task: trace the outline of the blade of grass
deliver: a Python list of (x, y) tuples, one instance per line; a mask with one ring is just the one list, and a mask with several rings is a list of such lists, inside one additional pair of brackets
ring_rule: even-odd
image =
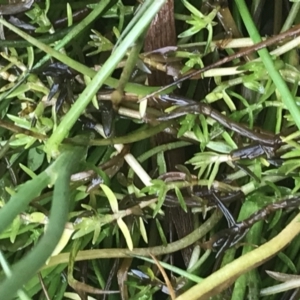
[[(168, 270), (172, 271), (172, 272), (188, 279), (196, 283), (199, 283), (204, 279), (196, 275), (192, 274), (173, 265), (160, 261), (161, 266)], [(155, 264), (155, 261), (152, 259), (146, 257), (140, 256), (134, 256), (142, 260)]]
[(297, 16), (300, 8), (300, 2), (298, 1), (293, 3), (288, 15), (288, 16), (285, 21), (283, 26), (282, 27), (281, 32), (282, 32), (289, 29), (291, 27)]

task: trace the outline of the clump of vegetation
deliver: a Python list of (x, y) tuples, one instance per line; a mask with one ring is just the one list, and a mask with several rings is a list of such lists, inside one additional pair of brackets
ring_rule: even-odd
[[(299, 262), (297, 258), (299, 246), (300, 162), (299, 134), (300, 120), (298, 84), (300, 79), (298, 47), (300, 41), (299, 2), (277, 1), (276, 5), (267, 1), (253, 1), (248, 7), (244, 0), (228, 1), (159, 0), (132, 1), (128, 0), (76, 1), (40, 1), (26, 0), (1, 5), (0, 130), (1, 134), (0, 258), (2, 268), (0, 284), (0, 299), (65, 299), (257, 299), (265, 295), (270, 299), (299, 299)], [(170, 23), (177, 35), (177, 42), (149, 51), (144, 51), (155, 39), (168, 38)], [(161, 26), (158, 36), (146, 32), (154, 26)], [(162, 9), (164, 13), (161, 25), (157, 14)]]

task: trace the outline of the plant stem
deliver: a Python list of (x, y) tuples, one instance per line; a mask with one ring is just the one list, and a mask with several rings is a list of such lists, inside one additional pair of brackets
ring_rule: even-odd
[[(222, 216), (219, 211), (215, 211), (209, 219), (198, 228), (183, 238), (175, 242), (171, 243), (166, 246), (158, 246), (146, 248), (136, 248), (131, 251), (128, 249), (101, 249), (93, 250), (79, 251), (75, 261), (95, 259), (104, 258), (112, 258), (131, 257), (136, 255), (141, 256), (149, 256), (150, 253), (155, 256), (171, 253), (178, 251), (192, 244), (197, 241), (210, 231), (216, 224), (220, 220)], [(51, 258), (50, 261), (44, 268), (46, 268), (62, 263), (67, 263), (69, 259), (69, 253), (62, 253), (58, 255)]]
[[(293, 118), (298, 128), (300, 129), (300, 112), (295, 100), (290, 91), (287, 85), (281, 76), (279, 72), (275, 67), (274, 63), (267, 49), (264, 48), (257, 51), (262, 60), (270, 76), (277, 88), (281, 95), (283, 102), (289, 111)], [(248, 32), (254, 43), (258, 43), (262, 40), (256, 27), (249, 12), (246, 4), (244, 0), (235, 0), (237, 6), (242, 18)]]
[(300, 7), (300, 2), (298, 1), (296, 2), (294, 2), (289, 12), (288, 17), (287, 17), (283, 26), (281, 30), (281, 32), (282, 32), (289, 29), (292, 25), (295, 20), (296, 16), (297, 17)]

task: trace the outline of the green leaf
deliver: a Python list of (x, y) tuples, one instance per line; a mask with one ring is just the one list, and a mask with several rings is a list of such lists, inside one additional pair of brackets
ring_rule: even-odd
[(200, 31), (203, 27), (198, 27), (194, 26), (192, 27), (178, 35), (178, 38), (184, 38), (189, 37), (193, 35), (194, 35)]
[(281, 158), (286, 159), (291, 158), (300, 157), (300, 150), (296, 149), (293, 150), (288, 152), (282, 155), (281, 154)]
[(94, 230), (93, 239), (92, 238), (92, 243), (94, 246), (97, 241), (99, 237), (101, 230), (101, 226), (96, 226)]
[(265, 92), (264, 86), (258, 82), (256, 81), (246, 81), (248, 82), (243, 82), (243, 85), (247, 88), (256, 92), (261, 93), (259, 94), (264, 94)]
[(21, 225), (21, 220), (19, 216), (17, 216), (13, 221), (11, 228), (10, 240), (12, 244), (13, 242), (14, 244), (17, 235), (18, 235), (19, 230)]
[(223, 98), (223, 93), (221, 92), (212, 92), (208, 94), (205, 97), (206, 100), (210, 103), (214, 102)]
[(64, 230), (62, 235), (56, 247), (51, 256), (54, 256), (58, 254), (63, 250), (70, 240), (73, 233), (74, 233), (74, 229), (71, 227), (66, 227)]
[(26, 129), (31, 129), (31, 123), (27, 120), (23, 118), (18, 117), (10, 114), (7, 114), (7, 117), (15, 123), (16, 125)]
[(209, 149), (215, 151), (219, 153), (229, 154), (229, 153), (234, 149), (225, 143), (220, 141), (210, 141), (209, 144)]
[(290, 159), (292, 160), (285, 161), (281, 167), (279, 167), (278, 172), (286, 175), (290, 173), (299, 167), (300, 167), (300, 160), (298, 159)]
[(162, 191), (163, 187), (164, 186), (166, 185), (164, 181), (160, 179), (154, 179), (152, 180), (151, 181), (151, 185), (149, 186), (144, 187), (141, 191), (141, 193), (147, 193), (151, 195), (158, 195), (161, 189)]
[(98, 218), (92, 217), (88, 218), (81, 218), (80, 223), (76, 224), (75, 226), (75, 230), (77, 230), (73, 236), (72, 239), (76, 239), (86, 235), (94, 231), (96, 227), (101, 227), (101, 225)]
[(37, 176), (32, 170), (20, 163), (19, 165), (22, 170), (28, 175), (32, 178), (38, 177)]
[(297, 269), (294, 263), (287, 255), (282, 252), (279, 252), (278, 255), (279, 259), (283, 261), (284, 265), (285, 265), (295, 274), (297, 274)]
[(223, 93), (223, 98), (225, 102), (230, 110), (231, 111), (235, 111), (236, 109), (236, 107), (229, 95), (227, 94), (225, 90), (223, 90), (222, 95)]
[(165, 162), (164, 152), (159, 152), (157, 155), (157, 161), (158, 171), (159, 175), (165, 174), (167, 171), (166, 160)]
[(138, 268), (145, 274), (148, 276), (151, 281), (155, 280), (156, 277), (155, 276), (154, 272), (147, 266), (139, 266)]
[(242, 65), (238, 66), (237, 70), (241, 71), (245, 71), (250, 72), (248, 71), (259, 73), (266, 69), (261, 61), (250, 61)]
[(36, 148), (30, 148), (28, 152), (27, 163), (28, 167), (31, 171), (35, 171), (41, 166), (43, 162), (45, 157), (45, 153), (40, 150), (39, 150)]
[(46, 215), (40, 212), (35, 212), (30, 214), (28, 222), (29, 221), (31, 223), (46, 224), (48, 221), (48, 217), (46, 217)]
[(133, 250), (133, 244), (131, 236), (129, 230), (127, 226), (123, 220), (123, 218), (122, 220), (121, 218), (117, 220), (117, 223), (124, 236), (125, 239), (128, 247), (130, 249), (128, 250)]
[(273, 216), (271, 221), (268, 225), (268, 229), (267, 230), (269, 231), (275, 227), (278, 223), (282, 215), (282, 210), (279, 210), (275, 212), (274, 216)]
[(89, 41), (88, 44), (89, 46), (97, 48), (97, 49), (85, 55), (90, 56), (95, 55), (102, 52), (110, 51), (112, 50), (114, 46), (113, 43), (96, 30), (92, 29), (93, 34), (91, 35), (90, 36), (92, 40), (93, 41)]
[(178, 132), (177, 137), (181, 137), (183, 135), (188, 131), (192, 130), (193, 126), (194, 127), (197, 116), (192, 114), (187, 114), (180, 122), (181, 126)]
[(180, 190), (176, 185), (175, 188), (175, 192), (178, 199), (180, 205), (182, 209), (186, 212), (187, 212), (187, 208), (186, 203), (184, 200), (183, 196)]
[(78, 201), (85, 199), (89, 194), (83, 191), (77, 191), (76, 195), (74, 199), (75, 202)]
[(300, 188), (300, 178), (298, 177), (297, 177), (292, 178), (294, 179), (294, 187), (291, 193), (294, 194), (298, 192)]
[(196, 124), (193, 129), (193, 131), (197, 138), (200, 142), (200, 149), (203, 151), (205, 148), (208, 142), (207, 137), (205, 137), (201, 130), (200, 126)]
[(182, 0), (183, 5), (193, 14), (196, 18), (201, 19), (205, 16), (197, 9), (186, 0)]
[(204, 116), (205, 115), (200, 114), (199, 117), (199, 119), (201, 126), (204, 137), (207, 142), (209, 141), (209, 134), (207, 120)]
[(143, 239), (145, 243), (148, 243), (148, 238), (147, 233), (144, 222), (142, 217), (139, 217), (139, 230)]
[(155, 217), (157, 213), (158, 213), (162, 206), (164, 202), (166, 194), (167, 194), (167, 187), (164, 183), (164, 185), (162, 185), (160, 191), (159, 189), (158, 198), (157, 204), (153, 213), (154, 218)]
[(118, 207), (118, 202), (116, 197), (112, 190), (107, 186), (103, 184), (100, 184), (100, 186), (105, 194), (108, 200), (112, 210), (114, 213), (118, 212), (119, 208)]
[(219, 169), (220, 163), (218, 162), (217, 161), (214, 165), (213, 169), (209, 177), (208, 186), (209, 190), (210, 189), (212, 184), (216, 177)]
[(168, 243), (165, 235), (164, 230), (160, 222), (156, 217), (155, 220), (156, 225), (161, 241), (163, 245), (163, 246), (167, 246)]

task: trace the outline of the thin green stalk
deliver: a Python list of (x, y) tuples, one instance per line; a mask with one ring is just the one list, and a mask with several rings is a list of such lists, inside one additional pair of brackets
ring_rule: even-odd
[(300, 7), (300, 2), (298, 1), (296, 2), (294, 2), (289, 12), (288, 16), (285, 21), (285, 22), (281, 30), (281, 32), (283, 32), (287, 30), (292, 27), (293, 24), (298, 14)]
[[(171, 265), (162, 261), (159, 261), (159, 264), (165, 269), (172, 271), (172, 272), (177, 274), (196, 283), (198, 283), (202, 281), (204, 279), (181, 269), (173, 265)], [(149, 262), (153, 264), (156, 264), (156, 262), (152, 259), (145, 257), (139, 256), (135, 256), (138, 258), (145, 261)]]
[[(67, 27), (53, 34), (46, 34), (42, 36), (37, 38), (37, 40), (41, 42), (41, 43), (50, 44), (58, 40), (62, 39), (60, 43), (68, 36), (70, 36), (70, 32), (73, 31), (73, 27)], [(30, 47), (31, 43), (25, 40), (20, 39), (18, 40), (0, 40), (0, 47), (23, 48)]]
[(0, 285), (0, 299), (12, 299), (17, 291), (44, 265), (46, 261), (51, 255), (59, 241), (63, 232), (68, 217), (69, 201), (69, 185), (70, 177), (75, 168), (74, 161), (79, 161), (83, 155), (82, 148), (76, 147), (71, 151), (67, 151), (63, 153), (53, 165), (56, 166), (45, 172), (49, 178), (56, 177), (52, 204), (48, 227), (43, 236), (35, 248), (31, 251), (20, 261), (13, 266), (11, 272), (12, 272), (11, 276), (3, 280)]
[(118, 85), (116, 89), (112, 94), (111, 96), (111, 100), (114, 106), (118, 107), (122, 100), (124, 92), (125, 87), (129, 80), (135, 67), (136, 63), (139, 58), (139, 54), (143, 46), (144, 38), (144, 34), (137, 39), (137, 40), (135, 44), (130, 51), (130, 52), (126, 61), (126, 65), (124, 67), (121, 75), (119, 81)]
[(125, 136), (120, 137), (112, 138), (97, 140), (90, 140), (89, 145), (92, 146), (115, 145), (113, 144), (124, 144), (136, 142), (153, 136), (154, 135), (162, 131), (168, 127), (171, 126), (172, 122), (163, 122), (156, 126), (150, 127), (150, 128), (146, 125), (132, 133)]
[[(208, 233), (217, 223), (222, 217), (221, 213), (216, 210), (208, 220), (204, 222), (201, 226), (183, 238), (175, 242), (170, 243), (166, 246), (159, 246), (144, 248), (134, 248), (132, 251), (128, 249), (121, 248), (115, 249), (97, 249), (93, 250), (79, 251), (75, 261), (98, 259), (101, 258), (114, 258), (131, 257), (135, 255), (140, 256), (149, 256), (149, 254), (156, 256), (175, 252), (180, 250), (192, 244), (200, 239)], [(67, 263), (69, 260), (69, 253), (60, 253), (60, 254), (51, 258), (49, 262), (44, 268), (48, 268), (61, 263)]]
[[(267, 49), (262, 49), (257, 51), (258, 52), (271, 78), (276, 86), (282, 97), (282, 100), (292, 116), (296, 125), (300, 130), (300, 111), (287, 85), (280, 74), (276, 68), (272, 59)], [(262, 40), (249, 12), (246, 4), (244, 0), (235, 0), (237, 6), (247, 30), (254, 43), (258, 43)]]
[[(108, 145), (121, 144), (132, 143), (146, 139), (153, 136), (158, 133), (164, 130), (172, 125), (172, 121), (167, 122), (163, 122), (155, 126), (150, 127), (146, 124), (135, 131), (127, 135), (123, 136), (104, 139), (84, 140), (80, 137), (70, 138), (65, 139), (64, 142), (67, 144), (81, 146), (104, 146)], [(5, 123), (4, 121), (0, 121), (0, 127), (5, 128), (9, 130), (17, 133), (21, 133), (32, 136), (37, 139), (45, 141), (47, 140), (47, 136), (39, 133), (28, 130), (23, 130), (19, 128), (12, 124)], [(2, 148), (0, 154), (2, 153)]]
[(141, 163), (158, 153), (161, 152), (168, 151), (166, 150), (179, 149), (177, 148), (188, 146), (192, 144), (190, 142), (182, 141), (176, 141), (178, 142), (174, 142), (157, 146), (144, 153), (138, 157), (138, 161)]

